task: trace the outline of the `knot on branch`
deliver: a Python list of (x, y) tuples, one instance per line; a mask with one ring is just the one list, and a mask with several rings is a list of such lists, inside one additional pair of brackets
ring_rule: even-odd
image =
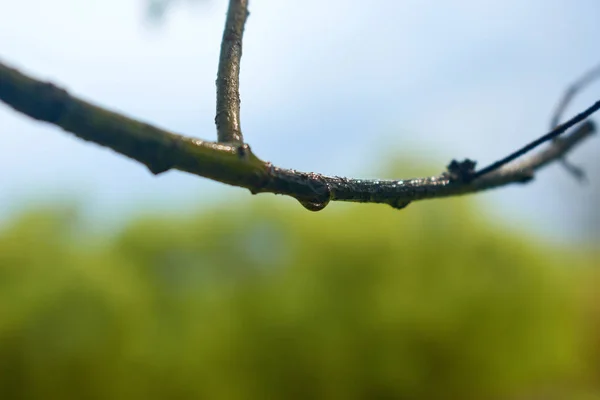
[(236, 152), (239, 158), (242, 159), (247, 160), (249, 159), (251, 154), (252, 154), (251, 149), (249, 145), (244, 143), (245, 144), (238, 145), (236, 148)]
[(459, 163), (457, 160), (452, 160), (448, 166), (446, 172), (443, 173), (443, 176), (447, 178), (452, 182), (469, 183), (474, 178), (475, 172), (476, 161), (466, 159)]

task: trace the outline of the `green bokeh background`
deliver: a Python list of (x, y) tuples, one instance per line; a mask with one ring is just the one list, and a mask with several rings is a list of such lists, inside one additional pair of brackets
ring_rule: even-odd
[(310, 213), (293, 201), (273, 196), (250, 196), (240, 191), (240, 197), (192, 214), (166, 217), (151, 215), (131, 220), (117, 234), (95, 234), (78, 216), (76, 207), (53, 207), (24, 212), (2, 228), (0, 242), (0, 399), (553, 399), (600, 399), (600, 296), (596, 295), (599, 253), (592, 248), (565, 248), (536, 240), (518, 226), (511, 227), (492, 222), (472, 197), (420, 202), (400, 211), (385, 206), (336, 204), (319, 213)]

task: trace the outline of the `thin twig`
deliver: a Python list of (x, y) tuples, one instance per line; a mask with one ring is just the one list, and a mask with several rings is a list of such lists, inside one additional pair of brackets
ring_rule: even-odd
[(550, 129), (552, 129), (559, 125), (563, 115), (566, 109), (576, 94), (595, 80), (600, 78), (600, 65), (598, 65), (591, 69), (568, 87), (565, 91), (556, 108), (552, 116), (550, 123)]
[(564, 123), (556, 127), (546, 134), (507, 156), (474, 173), (473, 179), (475, 179), (491, 172), (505, 165), (535, 148), (536, 147), (548, 141), (556, 138), (575, 125), (581, 122), (600, 109), (600, 101), (596, 101), (591, 107)]
[(217, 101), (215, 122), (219, 142), (243, 143), (243, 137), (240, 124), (240, 103), (239, 86), (240, 64), (242, 53), (242, 42), (245, 23), (248, 15), (248, 0), (230, 0), (221, 46), (220, 58), (216, 83), (217, 91)]
[(401, 208), (413, 201), (472, 193), (514, 183), (523, 183), (532, 180), (534, 171), (559, 158), (594, 132), (594, 126), (589, 120), (539, 153), (496, 170), (469, 182), (451, 180), (446, 173), (436, 177), (401, 180), (365, 180), (326, 176), (315, 173), (307, 173), (275, 167), (255, 156), (247, 144), (209, 142), (179, 135), (91, 104), (71, 95), (67, 91), (52, 84), (36, 80), (0, 62), (0, 100), (19, 112), (37, 120), (48, 122), (74, 134), (79, 138), (99, 144), (142, 163), (155, 175), (174, 168), (225, 183), (249, 189), (253, 193), (267, 192), (292, 196), (302, 203), (306, 208), (315, 211), (324, 208), (330, 200), (389, 204), (396, 208)]

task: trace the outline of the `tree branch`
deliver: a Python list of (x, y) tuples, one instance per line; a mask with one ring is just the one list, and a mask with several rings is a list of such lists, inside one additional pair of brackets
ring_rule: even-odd
[(79, 99), (53, 84), (36, 80), (0, 62), (0, 100), (16, 110), (34, 119), (54, 124), (82, 139), (99, 144), (142, 163), (153, 173), (158, 174), (174, 168), (225, 183), (249, 189), (254, 194), (264, 192), (287, 195), (295, 198), (309, 210), (317, 211), (323, 209), (331, 200), (390, 204), (393, 208), (403, 208), (412, 201), (472, 193), (514, 183), (524, 183), (532, 180), (534, 171), (559, 158), (595, 131), (594, 125), (588, 121), (543, 151), (517, 163), (507, 164), (538, 145), (557, 136), (575, 124), (581, 122), (600, 107), (600, 102), (531, 144), (484, 169), (475, 173), (475, 162), (467, 160), (461, 163), (454, 161), (448, 166), (447, 171), (438, 176), (404, 180), (365, 180), (326, 176), (275, 167), (255, 156), (248, 145), (244, 144), (240, 124), (239, 78), (243, 31), (248, 14), (248, 0), (230, 0), (222, 42), (217, 81), (217, 111), (215, 119), (218, 135), (217, 143), (182, 136), (108, 110)]
[(325, 207), (330, 200), (389, 204), (396, 208), (402, 208), (412, 201), (472, 193), (514, 183), (523, 183), (532, 180), (534, 171), (559, 158), (595, 131), (593, 123), (588, 121), (541, 152), (517, 163), (510, 164), (469, 182), (452, 179), (452, 173), (445, 173), (435, 177), (401, 180), (366, 180), (324, 176), (316, 173), (308, 173), (276, 167), (256, 157), (247, 144), (223, 143), (210, 142), (179, 135), (86, 102), (71, 95), (67, 91), (52, 84), (34, 79), (0, 62), (0, 100), (16, 110), (34, 119), (51, 123), (85, 140), (99, 144), (142, 163), (154, 174), (176, 169), (212, 179), (220, 182), (249, 189), (253, 194), (267, 192), (294, 197), (309, 210), (318, 211)]
[(218, 73), (216, 82), (217, 92), (217, 101), (215, 121), (219, 142), (243, 143), (243, 137), (240, 124), (240, 107), (239, 84), (240, 64), (242, 53), (242, 42), (245, 23), (248, 15), (248, 0), (230, 0), (222, 39)]

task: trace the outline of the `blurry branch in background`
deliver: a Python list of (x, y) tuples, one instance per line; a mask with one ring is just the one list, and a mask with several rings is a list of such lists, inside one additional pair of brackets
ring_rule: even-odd
[(550, 124), (550, 130), (558, 126), (563, 116), (566, 109), (576, 94), (595, 80), (600, 79), (600, 64), (587, 72), (581, 77), (567, 88), (559, 102), (552, 116)]
[(249, 145), (243, 143), (239, 117), (239, 66), (242, 50), (242, 36), (248, 11), (248, 0), (230, 0), (223, 37), (217, 83), (217, 114), (215, 119), (219, 142), (210, 142), (176, 134), (89, 103), (70, 95), (67, 91), (52, 84), (34, 79), (0, 62), (0, 100), (29, 117), (56, 125), (80, 138), (108, 147), (147, 166), (152, 173), (158, 174), (174, 168), (225, 183), (249, 189), (253, 194), (267, 192), (294, 197), (309, 210), (317, 211), (323, 209), (331, 200), (388, 204), (395, 208), (402, 208), (416, 200), (445, 197), (476, 192), (515, 183), (524, 183), (532, 180), (535, 171), (549, 163), (561, 158), (576, 145), (596, 131), (591, 120), (583, 123), (550, 144), (546, 149), (517, 162), (516, 158), (545, 142), (555, 138), (584, 120), (600, 108), (599, 102), (530, 144), (505, 158), (479, 171), (475, 171), (475, 162), (470, 160), (459, 162), (453, 160), (444, 172), (437, 176), (403, 180), (368, 180), (326, 176), (316, 173), (308, 173), (276, 167), (254, 155)]
[[(556, 108), (552, 116), (550, 124), (550, 130), (558, 126), (562, 118), (567, 107), (577, 93), (594, 81), (600, 78), (600, 64), (587, 72), (576, 81), (569, 86), (565, 91)], [(585, 174), (582, 169), (569, 163), (566, 159), (562, 158), (561, 162), (566, 169), (574, 176), (581, 181), (585, 180)]]

